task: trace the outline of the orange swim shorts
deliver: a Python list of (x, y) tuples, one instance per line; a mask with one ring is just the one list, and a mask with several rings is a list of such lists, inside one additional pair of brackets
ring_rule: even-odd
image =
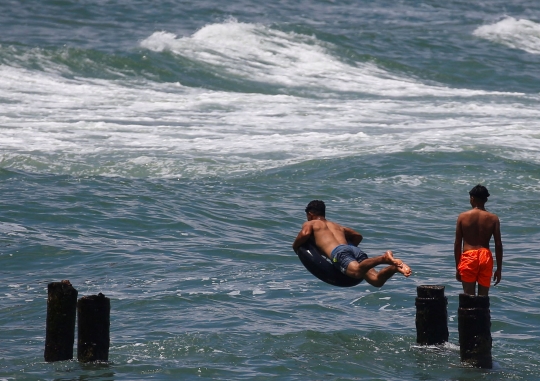
[(476, 282), (485, 287), (490, 287), (493, 268), (493, 256), (490, 250), (482, 247), (481, 249), (469, 250), (463, 253), (458, 267), (462, 282)]

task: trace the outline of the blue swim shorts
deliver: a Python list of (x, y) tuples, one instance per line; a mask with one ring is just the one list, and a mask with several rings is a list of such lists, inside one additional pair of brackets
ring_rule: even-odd
[(341, 272), (345, 275), (348, 265), (353, 261), (361, 262), (368, 258), (367, 254), (359, 248), (355, 246), (349, 245), (338, 245), (331, 253), (331, 258), (334, 266), (338, 267)]

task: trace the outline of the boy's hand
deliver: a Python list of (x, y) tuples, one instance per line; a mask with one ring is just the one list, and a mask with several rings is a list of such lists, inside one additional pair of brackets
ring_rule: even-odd
[(495, 281), (494, 285), (496, 285), (500, 282), (501, 278), (501, 269), (497, 269), (494, 274), (493, 276), (493, 280)]

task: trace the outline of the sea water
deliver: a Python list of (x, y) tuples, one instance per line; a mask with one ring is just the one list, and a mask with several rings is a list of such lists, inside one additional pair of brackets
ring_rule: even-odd
[[(0, 3), (0, 380), (464, 380), (535, 380), (540, 378), (540, 203), (540, 5), (533, 0), (468, 2), (307, 0), (298, 2), (138, 1), (7, 0)], [(490, 290), (494, 369), (481, 371), (460, 363), (457, 323), (457, 300), (462, 287), (455, 279), (453, 245), (456, 216), (468, 208), (468, 190), (481, 182), (492, 194), (486, 208), (500, 216), (504, 248), (502, 282)], [(364, 284), (342, 289), (319, 281), (303, 267), (290, 246), (305, 219), (304, 206), (314, 198), (327, 203), (327, 217), (363, 233), (362, 248), (372, 257), (389, 249), (412, 267), (410, 279), (397, 274), (380, 289)], [(108, 364), (83, 364), (73, 361), (44, 363), (47, 283), (69, 279), (81, 296), (102, 293), (111, 299), (110, 354)], [(444, 285), (448, 303), (449, 343), (426, 348), (416, 344), (415, 319), (416, 286)]]

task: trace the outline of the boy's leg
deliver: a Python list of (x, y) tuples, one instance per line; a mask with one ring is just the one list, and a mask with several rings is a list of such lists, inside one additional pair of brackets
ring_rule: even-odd
[[(400, 272), (406, 276), (410, 276), (411, 272), (409, 267), (399, 259), (395, 259), (391, 251), (387, 251), (383, 255), (371, 258), (368, 258), (360, 262), (353, 261), (347, 266), (346, 275), (355, 278), (365, 278), (369, 282), (368, 277), (378, 284), (383, 278), (382, 284), (396, 272)], [(377, 273), (373, 268), (382, 264), (389, 264), (390, 266)], [(384, 271), (379, 280), (378, 276), (377, 274)]]
[(365, 274), (364, 278), (366, 282), (375, 287), (382, 287), (386, 282), (390, 278), (398, 271), (396, 265), (391, 265), (384, 268), (378, 272), (372, 268)]
[(357, 278), (364, 278), (365, 274), (371, 269), (379, 265), (384, 264), (392, 264), (393, 257), (386, 252), (386, 253), (380, 256), (365, 259), (360, 262), (355, 260), (350, 262), (347, 267), (345, 274), (350, 277)]
[[(470, 295), (475, 295), (476, 293), (476, 282), (462, 282), (464, 293)], [(483, 287), (481, 286), (479, 285), (479, 287)]]
[(355, 278), (364, 278), (365, 274), (371, 269), (377, 266), (385, 263), (383, 256), (377, 256), (379, 257), (367, 258), (361, 262), (353, 261), (348, 264), (345, 275)]
[(478, 284), (478, 295), (481, 296), (488, 296), (489, 288), (490, 287), (481, 286), (483, 285)]

